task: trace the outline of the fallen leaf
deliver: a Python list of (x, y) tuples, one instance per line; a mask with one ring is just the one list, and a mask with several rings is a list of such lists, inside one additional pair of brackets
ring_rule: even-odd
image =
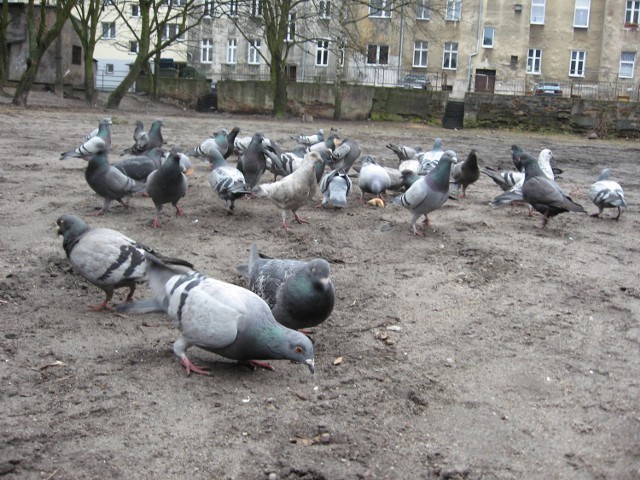
[(343, 357), (341, 356), (339, 357), (338, 357), (334, 360), (333, 365), (338, 365), (342, 364), (343, 360)]
[(51, 363), (43, 365), (44, 366), (39, 367), (39, 370), (43, 370), (50, 367), (61, 366), (66, 366), (67, 364), (61, 361), (58, 360)]

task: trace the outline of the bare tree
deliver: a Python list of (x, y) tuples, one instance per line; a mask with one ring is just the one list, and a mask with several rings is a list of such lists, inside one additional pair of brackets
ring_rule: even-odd
[(3, 89), (8, 77), (8, 40), (9, 10), (9, 1), (2, 1), (2, 8), (0, 12), (0, 94), (6, 95)]

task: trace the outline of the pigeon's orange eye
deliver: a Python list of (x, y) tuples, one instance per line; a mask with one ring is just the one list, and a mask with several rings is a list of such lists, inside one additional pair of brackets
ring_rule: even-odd
[(296, 348), (295, 346), (295, 351), (298, 353), (302, 353), (303, 351), (302, 347), (298, 346)]

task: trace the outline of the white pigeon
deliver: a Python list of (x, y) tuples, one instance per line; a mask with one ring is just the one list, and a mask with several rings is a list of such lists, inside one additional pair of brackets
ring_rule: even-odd
[(627, 207), (622, 187), (616, 182), (609, 179), (609, 169), (605, 168), (602, 171), (596, 182), (591, 185), (589, 191), (588, 195), (591, 201), (598, 207), (599, 211), (590, 216), (598, 218), (605, 208), (616, 208), (618, 212), (615, 220), (619, 220), (621, 213), (621, 208)]

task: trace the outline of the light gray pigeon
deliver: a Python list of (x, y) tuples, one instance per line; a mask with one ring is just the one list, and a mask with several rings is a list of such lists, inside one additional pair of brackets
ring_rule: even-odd
[(207, 159), (213, 168), (208, 177), (211, 188), (218, 194), (221, 199), (225, 201), (226, 208), (229, 214), (232, 214), (235, 206), (235, 200), (251, 193), (250, 189), (247, 186), (243, 174), (236, 168), (229, 165), (220, 152), (215, 149)]
[(108, 209), (112, 200), (118, 200), (126, 209), (129, 205), (121, 200), (124, 198), (134, 193), (144, 191), (146, 187), (144, 183), (140, 183), (129, 177), (116, 168), (109, 164), (106, 151), (100, 151), (93, 154), (90, 159), (85, 170), (85, 178), (90, 187), (99, 195), (104, 199), (102, 208), (91, 214), (95, 216), (104, 214)]
[(271, 309), (276, 320), (286, 327), (298, 330), (314, 327), (325, 321), (333, 310), (335, 302), (335, 291), (333, 283), (330, 277), (330, 265), (325, 259), (317, 258), (307, 261), (288, 259), (275, 259), (261, 256), (255, 243), (251, 245), (248, 265), (238, 265), (237, 269), (249, 283), (249, 289), (261, 297)]
[(163, 209), (163, 204), (170, 203), (175, 207), (177, 216), (184, 215), (184, 210), (177, 204), (186, 194), (188, 187), (188, 181), (186, 176), (182, 171), (180, 162), (183, 155), (174, 147), (165, 161), (160, 168), (154, 171), (147, 177), (146, 190), (155, 205), (155, 215), (152, 225), (155, 228), (160, 227), (159, 217)]
[(291, 136), (291, 139), (295, 140), (298, 143), (306, 146), (310, 146), (320, 142), (324, 142), (325, 139), (323, 129), (319, 129), (315, 134), (310, 135), (306, 135), (302, 134)]
[(93, 136), (85, 140), (84, 143), (75, 149), (61, 154), (60, 160), (64, 160), (70, 158), (81, 158), (88, 160), (93, 155), (98, 152), (108, 152), (111, 146), (111, 137), (110, 130), (112, 122), (110, 118), (103, 118), (99, 123), (98, 131), (95, 136)]
[[(84, 140), (86, 141), (98, 135), (99, 131), (99, 127), (97, 127), (88, 134), (86, 135)], [(106, 117), (101, 120), (104, 121), (110, 126), (112, 126), (112, 121), (110, 117)]]
[(328, 150), (332, 153), (340, 144), (340, 139), (339, 135), (337, 131), (332, 128), (330, 134), (326, 135), (324, 141), (316, 143), (308, 147), (310, 151), (315, 151)]
[(411, 223), (411, 229), (414, 235), (424, 236), (424, 234), (418, 230), (416, 223), (420, 216), (424, 215), (425, 218), (423, 223), (426, 228), (429, 224), (428, 213), (436, 210), (442, 207), (449, 197), (449, 181), (451, 166), (453, 162), (453, 156), (447, 150), (441, 157), (435, 169), (434, 169), (425, 176), (420, 177), (405, 193), (394, 199), (394, 203), (398, 203), (409, 210), (412, 214)]
[(324, 166), (324, 161), (318, 152), (309, 152), (305, 157), (304, 163), (298, 170), (276, 182), (259, 185), (252, 190), (259, 197), (267, 197), (282, 211), (282, 227), (286, 229), (291, 228), (287, 221), (287, 212), (292, 211), (295, 222), (302, 223), (309, 223), (298, 216), (296, 211), (310, 201), (316, 193), (318, 189), (316, 177), (316, 169), (320, 164)]
[(479, 179), (480, 173), (477, 154), (472, 149), (467, 158), (464, 162), (455, 164), (452, 168), (451, 176), (453, 183), (457, 185), (457, 189), (462, 188), (462, 197), (466, 197), (466, 189), (470, 185), (474, 183)]
[(164, 142), (161, 129), (164, 124), (163, 120), (159, 119), (154, 119), (148, 132), (144, 133), (132, 146), (124, 150), (123, 154), (141, 155), (146, 153), (154, 148), (158, 148), (163, 146)]
[(362, 159), (362, 166), (359, 173), (358, 180), (358, 185), (361, 191), (360, 199), (362, 204), (364, 201), (364, 193), (372, 194), (376, 197), (383, 199), (383, 195), (390, 186), (391, 182), (389, 175), (385, 169), (374, 161), (372, 157), (367, 156)]
[(622, 187), (616, 182), (609, 179), (609, 169), (605, 168), (602, 171), (597, 181), (590, 186), (589, 193), (589, 198), (599, 209), (598, 213), (592, 214), (591, 217), (599, 217), (605, 208), (616, 208), (618, 212), (615, 221), (620, 218), (622, 207), (627, 207)]
[(345, 208), (347, 205), (347, 198), (352, 188), (352, 181), (346, 173), (336, 170), (329, 171), (322, 178), (319, 185), (320, 190), (323, 195), (321, 206), (330, 205), (339, 208)]
[(144, 125), (142, 121), (138, 120), (135, 122), (135, 126), (133, 134), (133, 141), (137, 143), (140, 138), (146, 133), (144, 130)]
[(415, 158), (422, 162), (434, 161), (437, 162), (441, 158), (444, 153), (443, 144), (443, 140), (439, 137), (435, 138), (433, 146), (431, 150), (423, 152), (419, 152)]
[(400, 162), (411, 159), (415, 158), (418, 153), (422, 152), (421, 147), (401, 146), (390, 143), (385, 146), (393, 151), (397, 156)]
[(229, 148), (228, 138), (228, 132), (225, 128), (221, 128), (213, 133), (213, 136), (205, 140), (191, 151), (187, 154), (197, 157), (203, 157), (207, 158), (212, 155), (212, 151), (216, 150), (222, 155), (226, 154)]
[(522, 193), (523, 199), (537, 211), (543, 215), (542, 229), (546, 227), (549, 218), (565, 212), (573, 212), (586, 213), (583, 207), (572, 200), (558, 185), (555, 181), (549, 178), (542, 170), (538, 164), (538, 161), (530, 156), (523, 155), (522, 158), (524, 162), (525, 174), (525, 178), (522, 188)]
[(265, 155), (263, 150), (264, 146), (264, 133), (258, 132), (253, 135), (250, 143), (240, 156), (236, 167), (243, 173), (248, 188), (253, 189), (259, 182), (266, 169), (266, 162)]
[[(132, 299), (137, 284), (146, 281), (146, 263), (144, 252), (148, 251), (160, 255), (144, 245), (136, 242), (118, 231), (106, 228), (90, 228), (83, 220), (76, 216), (68, 214), (63, 214), (57, 220), (58, 234), (63, 236), (63, 247), (70, 262), (75, 271), (88, 281), (103, 290), (106, 296), (101, 304), (89, 308), (96, 311), (105, 309), (110, 310), (108, 304), (111, 300), (115, 289), (127, 287), (129, 291), (127, 301)], [(191, 266), (188, 262), (176, 259), (165, 258), (165, 261)]]
[(274, 182), (278, 176), (283, 177), (292, 173), (300, 167), (304, 160), (304, 156), (306, 152), (302, 149), (302, 144), (291, 152), (287, 152), (279, 154), (270, 148), (266, 148), (264, 151), (266, 163), (266, 169), (270, 171), (274, 176)]
[(207, 367), (194, 365), (187, 357), (186, 350), (193, 345), (227, 358), (237, 360), (250, 365), (273, 369), (270, 365), (256, 360), (286, 359), (306, 365), (313, 374), (315, 368), (313, 346), (308, 337), (301, 333), (283, 326), (276, 321), (268, 305), (256, 294), (244, 288), (214, 279), (196, 271), (169, 266), (147, 253), (149, 285), (154, 295), (153, 299), (118, 305), (117, 311), (125, 313), (139, 313), (155, 311), (165, 311), (182, 334), (174, 343), (173, 350), (186, 370), (188, 376), (190, 372), (208, 375)]
[(350, 138), (346, 138), (339, 142), (341, 143), (333, 150), (331, 157), (332, 157), (332, 163), (328, 166), (332, 169), (337, 170), (341, 170), (348, 174), (355, 161), (360, 157), (361, 151), (359, 144), (356, 140)]
[(524, 173), (512, 170), (497, 170), (491, 167), (485, 166), (481, 173), (483, 173), (493, 180), (504, 192), (510, 189), (518, 183), (524, 180)]

